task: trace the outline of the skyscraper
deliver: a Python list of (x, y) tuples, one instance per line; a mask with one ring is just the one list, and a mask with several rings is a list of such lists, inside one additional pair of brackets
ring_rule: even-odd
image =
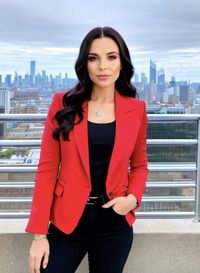
[(134, 74), (134, 78), (136, 84), (137, 83), (139, 82), (139, 75), (138, 74)]
[(158, 69), (158, 92), (162, 92), (162, 94), (165, 90), (165, 72), (163, 68), (162, 67), (159, 71)]
[(29, 81), (29, 85), (34, 85), (35, 84), (35, 80), (36, 68), (36, 61), (31, 61), (30, 64), (30, 74)]
[(145, 74), (146, 73), (141, 73), (141, 82), (143, 85), (147, 84), (147, 78)]
[(36, 72), (36, 61), (31, 61), (30, 64), (30, 74), (31, 76), (35, 76)]
[(169, 81), (170, 87), (175, 87), (176, 85), (176, 81), (174, 76), (172, 76), (170, 82)]
[(152, 82), (156, 83), (156, 65), (150, 58), (150, 84)]
[(17, 87), (18, 87), (19, 83), (19, 79), (18, 74), (15, 70), (14, 82), (14, 86)]
[(11, 74), (7, 74), (5, 78), (5, 86), (7, 87), (11, 87)]
[(179, 90), (179, 98), (180, 102), (188, 102), (189, 100), (189, 86), (187, 85), (180, 85)]

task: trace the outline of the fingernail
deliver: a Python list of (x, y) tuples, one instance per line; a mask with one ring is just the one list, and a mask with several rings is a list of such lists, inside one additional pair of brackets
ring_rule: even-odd
[(45, 269), (47, 265), (46, 263), (45, 265), (43, 265), (44, 270)]

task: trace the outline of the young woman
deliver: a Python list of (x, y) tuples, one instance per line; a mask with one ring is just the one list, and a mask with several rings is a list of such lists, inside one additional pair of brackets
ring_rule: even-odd
[(89, 273), (121, 273), (123, 269), (132, 245), (133, 235), (132, 225), (135, 220), (135, 211), (140, 205), (148, 174), (147, 164), (146, 143), (147, 119), (145, 102), (136, 98), (136, 90), (130, 82), (134, 72), (128, 49), (121, 35), (111, 27), (98, 27), (91, 30), (83, 40), (75, 67), (79, 82), (76, 86), (67, 92), (55, 94), (47, 116), (41, 147), (40, 159), (36, 175), (36, 179), (31, 212), (26, 231), (34, 234), (34, 238), (30, 249), (29, 264), (30, 273), (71, 273), (75, 272), (84, 256), (88, 252), (89, 268)]

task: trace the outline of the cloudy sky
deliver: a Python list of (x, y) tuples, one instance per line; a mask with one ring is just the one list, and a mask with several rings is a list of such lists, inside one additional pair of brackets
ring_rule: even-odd
[(200, 0), (194, 0), (100, 0), (96, 1), (92, 0), (58, 0), (54, 1), (48, 0), (36, 0), (32, 1), (22, 0), (0, 0), (0, 74), (14, 74), (15, 71), (23, 75), (29, 71), (29, 66), (30, 60), (36, 60), (37, 68), (37, 73), (41, 73), (42, 70), (46, 70), (47, 74), (68, 73), (69, 77), (75, 77), (74, 66), (80, 44), (83, 38), (89, 30), (97, 26), (111, 26), (118, 30), (127, 43), (137, 73), (145, 72), (149, 78), (149, 63), (150, 57), (156, 64), (158, 69), (162, 67), (165, 69), (166, 79), (169, 80), (173, 74), (177, 80), (187, 80), (200, 82)]

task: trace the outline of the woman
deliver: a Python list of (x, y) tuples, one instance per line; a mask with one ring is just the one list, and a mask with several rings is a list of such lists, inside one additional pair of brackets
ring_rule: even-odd
[(67, 92), (55, 94), (48, 113), (42, 140), (40, 159), (37, 172), (31, 212), (26, 231), (35, 234), (30, 250), (29, 267), (31, 273), (45, 272), (50, 273), (70, 273), (75, 272), (84, 256), (88, 253), (89, 273), (121, 273), (123, 269), (132, 245), (133, 235), (132, 225), (135, 220), (135, 211), (140, 205), (146, 182), (148, 171), (147, 166), (146, 143), (147, 118), (144, 101), (136, 99), (136, 91), (130, 81), (134, 71), (132, 66), (128, 49), (123, 39), (117, 31), (109, 27), (97, 27), (90, 31), (83, 40), (75, 67), (79, 81), (77, 85)]

